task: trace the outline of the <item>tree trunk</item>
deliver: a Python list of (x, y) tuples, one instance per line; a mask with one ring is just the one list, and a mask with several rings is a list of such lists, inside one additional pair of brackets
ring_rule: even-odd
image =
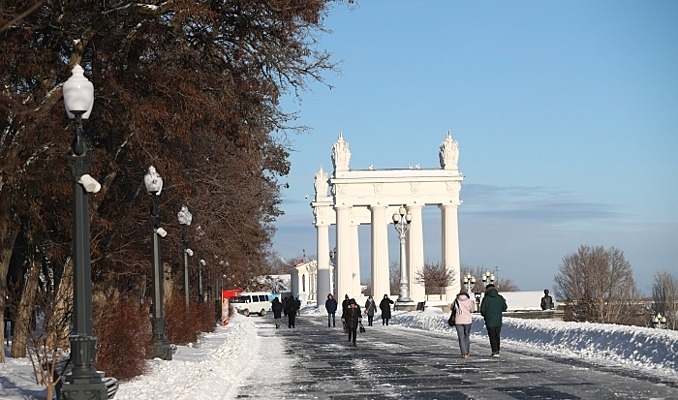
[[(16, 239), (20, 230), (19, 224), (14, 220), (11, 208), (11, 198), (5, 193), (0, 193), (0, 286), (0, 307), (3, 311), (3, 315), (6, 306), (7, 288), (7, 278), (9, 270), (9, 266)], [(4, 344), (5, 339), (4, 334), (4, 316), (3, 316), (2, 329), (0, 332), (0, 343)], [(0, 354), (0, 363), (5, 363), (4, 349)]]
[(164, 299), (163, 298), (165, 304), (162, 306), (167, 306), (168, 301), (172, 296), (174, 283), (172, 278), (172, 274), (171, 267), (166, 261), (163, 265), (163, 290), (165, 294)]
[(66, 321), (71, 313), (73, 305), (73, 262), (70, 256), (65, 263), (62, 276), (58, 286), (57, 293), (53, 300), (54, 303), (52, 311), (47, 317), (50, 321), (46, 321), (46, 325), (54, 328), (61, 327), (50, 333), (50, 337), (47, 342), (54, 348), (66, 348), (70, 346), (68, 339), (70, 327), (68, 323), (62, 323), (62, 321)]
[(41, 261), (34, 258), (31, 263), (28, 271), (24, 278), (24, 285), (20, 302), (17, 314), (14, 337), (11, 350), (11, 356), (15, 358), (26, 357), (27, 353), (27, 347), (31, 330), (31, 324), (34, 311), (35, 300), (41, 267)]

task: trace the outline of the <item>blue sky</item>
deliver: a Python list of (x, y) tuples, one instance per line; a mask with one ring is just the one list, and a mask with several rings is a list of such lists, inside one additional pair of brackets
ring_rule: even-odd
[[(286, 112), (300, 112), (298, 123), (310, 127), (309, 133), (293, 136), (292, 168), (281, 206), (286, 215), (278, 219), (274, 248), (285, 259), (317, 253), (310, 201), (314, 195), (313, 178), (320, 166), (331, 173), (331, 148), (340, 131), (351, 147), (351, 168), (402, 168), (419, 163), (422, 168), (438, 168), (438, 148), (449, 130), (460, 145), (459, 168), (466, 177), (462, 185), (459, 224), (461, 263), (499, 269), (499, 277), (510, 277), (523, 291), (550, 288), (564, 256), (574, 252), (580, 244), (620, 248), (631, 263), (640, 290), (648, 294), (656, 272), (665, 270), (678, 275), (678, 64), (678, 1), (481, 1), (412, 0), (362, 1), (355, 7), (338, 6), (329, 14), (325, 25), (334, 32), (319, 36), (319, 47), (331, 52), (341, 71), (323, 75), (331, 89), (315, 83), (296, 100), (289, 96), (282, 104)], [(425, 209), (425, 258), (434, 263), (440, 259), (439, 212), (432, 206)], [(361, 228), (361, 268), (367, 278), (369, 265), (369, 229)], [(398, 248), (392, 228), (390, 260), (398, 262)]]

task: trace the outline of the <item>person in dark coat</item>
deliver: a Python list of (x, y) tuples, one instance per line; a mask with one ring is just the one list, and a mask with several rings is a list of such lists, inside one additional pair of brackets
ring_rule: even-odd
[(274, 297), (271, 308), (273, 313), (276, 329), (280, 328), (281, 322), (281, 317), (283, 310), (283, 305), (280, 301), (278, 297)]
[(294, 299), (294, 307), (295, 307), (297, 312), (297, 316), (300, 315), (301, 303), (298, 296), (295, 298)]
[(353, 346), (356, 346), (357, 332), (358, 328), (360, 324), (361, 315), (361, 311), (355, 300), (356, 299), (350, 299), (347, 306), (346, 323), (348, 334), (348, 341), (351, 342), (352, 341)]
[(550, 310), (554, 309), (554, 305), (552, 296), (550, 296), (548, 288), (544, 290), (544, 295), (541, 299), (540, 306), (542, 310)]
[(373, 319), (375, 314), (377, 310), (377, 306), (374, 300), (372, 295), (370, 295), (367, 300), (365, 304), (365, 314), (367, 315), (368, 319), (368, 326), (372, 326), (373, 324)]
[(289, 298), (284, 309), (286, 314), (288, 318), (288, 328), (295, 328), (295, 321), (298, 310), (297, 304), (297, 300), (293, 298)]
[(394, 301), (389, 298), (387, 294), (386, 295), (385, 293), (383, 298), (380, 302), (379, 307), (381, 311), (382, 325), (389, 325), (389, 321), (391, 317), (391, 310), (390, 305), (395, 303), (394, 302)]
[(500, 335), (502, 323), (502, 318), (503, 312), (507, 310), (507, 304), (504, 298), (498, 292), (493, 284), (486, 285), (486, 291), (480, 306), (480, 313), (484, 318), (490, 342), (492, 353), (492, 357), (499, 357), (500, 351)]
[(346, 325), (346, 320), (345, 318), (347, 314), (347, 308), (350, 300), (348, 294), (345, 294), (345, 298), (342, 302), (342, 315), (341, 319), (343, 327), (343, 332), (348, 334), (347, 330)]
[(286, 317), (287, 315), (288, 303), (290, 299), (290, 297), (284, 297), (282, 301), (283, 308), (283, 312)]
[(337, 309), (337, 305), (338, 305), (336, 300), (333, 296), (332, 294), (328, 294), (327, 299), (325, 303), (325, 307), (328, 314), (328, 327), (333, 326), (331, 327), (335, 327), (335, 314)]

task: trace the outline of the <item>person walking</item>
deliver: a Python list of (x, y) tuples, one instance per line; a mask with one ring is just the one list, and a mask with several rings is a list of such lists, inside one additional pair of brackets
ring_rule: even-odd
[(290, 299), (290, 297), (284, 297), (282, 301), (283, 309), (284, 316), (287, 316), (288, 303)]
[(457, 295), (452, 307), (452, 309), (455, 314), (455, 327), (457, 334), (462, 359), (470, 357), (470, 338), (472, 323), (472, 315), (474, 307), (474, 302), (470, 297), (466, 291), (462, 291)]
[(285, 312), (288, 318), (288, 328), (295, 328), (295, 324), (296, 316), (298, 311), (297, 302), (294, 298), (289, 298), (284, 309)]
[(488, 334), (492, 352), (492, 357), (499, 357), (500, 351), (500, 335), (502, 323), (502, 313), (507, 310), (507, 304), (503, 296), (500, 295), (493, 284), (486, 285), (486, 291), (480, 306), (480, 312), (484, 319)]
[(541, 299), (540, 306), (542, 310), (550, 310), (554, 309), (554, 305), (553, 300), (549, 293), (549, 289), (545, 289), (544, 291), (544, 295)]
[(301, 302), (298, 296), (293, 300), (294, 302), (294, 306), (296, 310), (297, 314), (295, 315), (299, 316), (301, 313), (300, 308), (301, 310)]
[(279, 328), (281, 324), (281, 317), (283, 310), (283, 305), (280, 301), (278, 297), (274, 297), (271, 308), (273, 313), (275, 324), (276, 329), (280, 329)]
[(337, 302), (335, 298), (334, 298), (332, 294), (328, 294), (326, 299), (325, 306), (328, 316), (328, 327), (335, 327), (335, 315), (337, 308)]
[(342, 302), (342, 314), (341, 319), (343, 327), (343, 333), (347, 333), (346, 318), (348, 305), (350, 300), (348, 294), (345, 294), (345, 298)]
[(389, 325), (389, 321), (391, 317), (391, 310), (390, 305), (395, 303), (394, 302), (394, 301), (389, 298), (387, 294), (384, 294), (384, 296), (379, 305), (380, 311), (381, 311), (382, 325)]
[(346, 322), (348, 337), (348, 341), (352, 342), (353, 346), (357, 346), (356, 341), (357, 337), (357, 333), (360, 322), (361, 316), (361, 311), (359, 306), (353, 298), (348, 301), (347, 307)]
[(364, 311), (368, 318), (368, 326), (372, 326), (373, 324), (373, 319), (375, 314), (377, 310), (377, 306), (375, 301), (374, 300), (372, 295), (369, 295), (367, 300), (365, 304), (365, 311)]

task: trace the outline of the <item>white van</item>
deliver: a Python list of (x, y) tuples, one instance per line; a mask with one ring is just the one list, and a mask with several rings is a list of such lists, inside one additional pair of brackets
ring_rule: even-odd
[(236, 311), (246, 316), (253, 314), (257, 314), (263, 317), (267, 312), (271, 311), (271, 302), (274, 296), (269, 292), (243, 292), (238, 296), (230, 300), (230, 302)]

